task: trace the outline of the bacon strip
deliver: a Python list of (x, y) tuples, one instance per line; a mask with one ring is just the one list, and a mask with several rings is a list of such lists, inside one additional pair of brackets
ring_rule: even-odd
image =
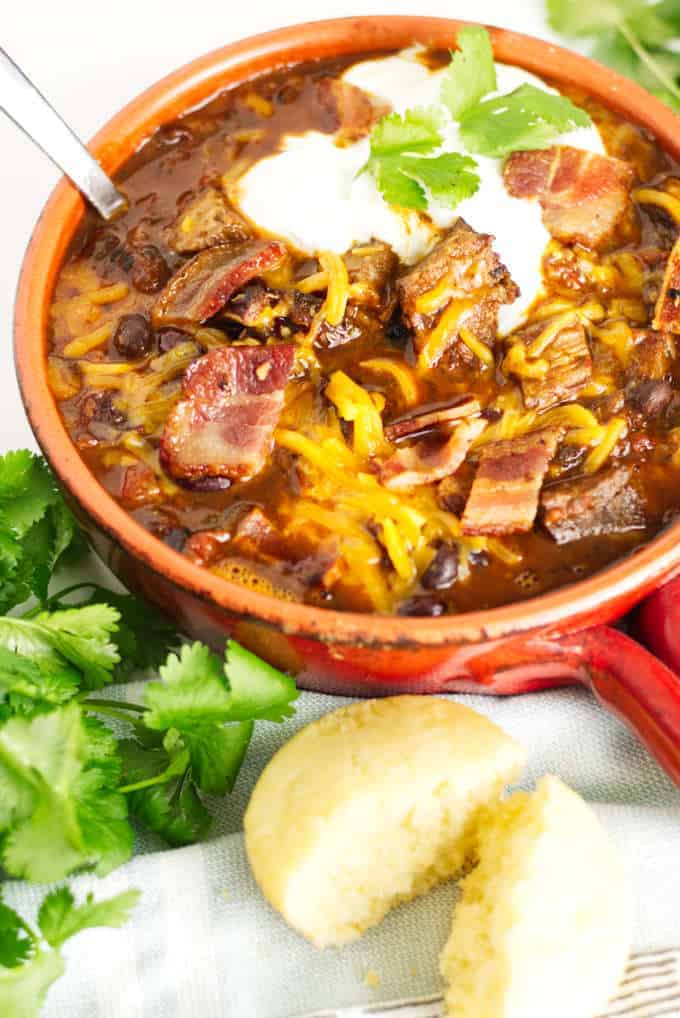
[(294, 347), (291, 343), (265, 347), (226, 347), (213, 350), (193, 363), (186, 371), (182, 384), (183, 397), (167, 418), (160, 444), (160, 460), (165, 470), (183, 484), (194, 487), (217, 488), (228, 486), (231, 480), (242, 480), (254, 476), (262, 469), (271, 448), (273, 432), (283, 406), (284, 390), (293, 365)]
[(633, 179), (633, 168), (627, 163), (618, 159), (566, 146), (556, 146), (543, 150), (520, 151), (511, 154), (504, 167), (504, 183), (509, 194), (518, 198), (538, 198), (543, 211), (543, 222), (554, 238), (567, 242), (579, 242), (594, 249), (606, 243), (625, 212)]
[(473, 396), (462, 396), (447, 404), (432, 405), (426, 410), (420, 410), (398, 418), (386, 425), (384, 429), (385, 435), (389, 441), (394, 441), (424, 432), (479, 413), (481, 408), (479, 402)]
[(462, 519), (462, 531), (468, 535), (501, 535), (526, 532), (532, 528), (537, 512), (541, 485), (551, 459), (554, 455), (563, 430), (559, 428), (547, 428), (518, 438), (494, 442), (484, 448)]
[(415, 445), (400, 449), (381, 465), (380, 480), (390, 489), (397, 490), (438, 481), (454, 473), (462, 464), (473, 442), (482, 432), (486, 426), (486, 421), (478, 418), (460, 424), (448, 440), (434, 447), (430, 443), (420, 442)]
[(680, 333), (680, 238), (678, 238), (670, 254), (666, 267), (659, 296), (656, 303), (653, 324), (654, 329), (676, 333)]
[(183, 265), (171, 278), (153, 305), (152, 318), (154, 326), (158, 328), (169, 325), (198, 324), (210, 318), (223, 308), (232, 295), (253, 279), (280, 266), (287, 254), (285, 246), (279, 240), (249, 242), (235, 249), (232, 245), (226, 244), (214, 246), (201, 251)]

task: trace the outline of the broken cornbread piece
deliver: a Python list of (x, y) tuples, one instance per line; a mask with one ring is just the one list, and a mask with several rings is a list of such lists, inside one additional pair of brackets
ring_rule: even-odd
[(522, 748), (487, 719), (463, 705), (431, 696), (400, 696), (351, 704), (329, 714), (304, 728), (275, 755), (256, 784), (245, 818), (246, 849), (255, 878), (267, 899), (293, 927), (319, 947), (352, 941), (381, 920), (391, 907), (422, 894), (459, 871), (474, 850), (479, 812), (498, 801), (505, 786), (517, 777), (526, 759)]
[(451, 934), (440, 958), (440, 968), (448, 987), (446, 1001), (449, 1018), (591, 1018), (605, 1006), (624, 970), (631, 942), (632, 909), (630, 892), (617, 853), (592, 810), (579, 795), (553, 776), (544, 777), (533, 794), (519, 792), (490, 812), (480, 828), (479, 865), (462, 881), (462, 897), (455, 910)]

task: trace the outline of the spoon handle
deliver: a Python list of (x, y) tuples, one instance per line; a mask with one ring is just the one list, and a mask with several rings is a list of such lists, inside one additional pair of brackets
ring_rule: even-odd
[(87, 149), (44, 97), (2, 48), (0, 48), (0, 108), (12, 119), (73, 182), (104, 218), (108, 220), (126, 206), (126, 200)]

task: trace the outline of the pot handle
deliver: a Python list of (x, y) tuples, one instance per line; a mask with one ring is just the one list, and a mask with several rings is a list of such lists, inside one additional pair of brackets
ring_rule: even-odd
[(618, 716), (639, 738), (678, 787), (680, 787), (680, 677), (640, 644), (616, 629), (604, 626), (576, 633), (559, 641), (566, 651), (580, 653), (583, 664), (581, 679), (606, 709)]

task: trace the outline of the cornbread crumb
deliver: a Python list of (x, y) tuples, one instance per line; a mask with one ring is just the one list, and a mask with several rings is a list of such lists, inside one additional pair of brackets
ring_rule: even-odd
[(474, 850), (478, 818), (483, 808), (498, 801), (505, 786), (519, 775), (526, 756), (521, 747), (483, 716), (457, 703), (431, 696), (401, 696), (351, 704), (323, 717), (298, 733), (274, 757), (258, 780), (245, 816), (246, 849), (253, 873), (265, 896), (284, 918), (318, 947), (349, 942), (380, 921), (393, 906), (422, 894), (459, 871)]
[(449, 1018), (591, 1018), (605, 1006), (624, 970), (631, 939), (632, 913), (629, 889), (614, 848), (591, 808), (574, 792), (555, 777), (546, 776), (533, 794), (517, 793), (490, 813), (480, 828), (479, 865), (462, 881), (462, 898), (454, 911), (452, 932), (440, 958), (440, 970), (449, 987), (446, 1001)]
[(366, 971), (364, 978), (364, 982), (367, 987), (374, 988), (378, 988), (381, 984), (381, 978), (377, 971), (371, 968)]

